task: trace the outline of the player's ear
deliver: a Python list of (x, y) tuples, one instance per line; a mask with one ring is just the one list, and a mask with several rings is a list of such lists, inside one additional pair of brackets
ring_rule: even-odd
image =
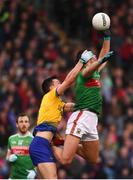
[(18, 129), (18, 122), (16, 122), (16, 126)]
[(28, 130), (30, 127), (30, 123), (28, 123)]
[(50, 86), (49, 85), (49, 90), (52, 90), (54, 86), (52, 82)]

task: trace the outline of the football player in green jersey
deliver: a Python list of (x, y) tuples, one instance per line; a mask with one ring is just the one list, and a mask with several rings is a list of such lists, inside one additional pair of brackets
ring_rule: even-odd
[(53, 150), (56, 158), (63, 164), (70, 164), (75, 154), (76, 153), (80, 155), (93, 164), (96, 164), (98, 158), (99, 152), (99, 140), (97, 128), (98, 122), (98, 116), (101, 112), (102, 106), (102, 97), (100, 92), (101, 88), (100, 77), (100, 71), (104, 68), (107, 63), (107, 62), (113, 54), (113, 51), (109, 52), (110, 48), (110, 39), (109, 30), (106, 30), (108, 31), (103, 32), (104, 36), (104, 40), (102, 48), (99, 55), (98, 60), (96, 57), (92, 52), (93, 51), (87, 51), (83, 53), (82, 52), (81, 59), (90, 59), (78, 75), (76, 80), (75, 91), (75, 102), (74, 111), (71, 115), (67, 123), (66, 134), (66, 136), (63, 149), (59, 147), (53, 146)]
[(10, 178), (13, 179), (34, 179), (36, 175), (36, 173), (30, 157), (29, 154), (29, 146), (33, 138), (32, 134), (29, 132), (30, 122), (29, 117), (25, 114), (24, 113), (19, 115), (16, 121), (16, 125), (18, 130), (18, 133), (9, 137), (8, 142), (8, 148), (6, 157), (7, 161), (11, 164), (11, 171)]

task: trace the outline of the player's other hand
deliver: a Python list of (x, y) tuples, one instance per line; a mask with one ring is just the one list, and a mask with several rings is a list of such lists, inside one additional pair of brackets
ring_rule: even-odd
[(85, 50), (81, 55), (81, 57), (80, 58), (82, 63), (86, 64), (94, 55), (92, 52), (93, 51), (89, 51)]
[(58, 146), (63, 145), (64, 145), (64, 140), (57, 132), (54, 138), (53, 137), (52, 145)]
[(36, 175), (36, 172), (33, 170), (27, 170), (28, 173), (27, 178), (28, 179), (35, 179)]
[(104, 38), (104, 40), (110, 40), (111, 36), (111, 32), (108, 28), (107, 30), (102, 31), (102, 34)]
[(104, 57), (99, 60), (100, 65), (101, 64), (107, 61), (108, 59), (109, 61), (109, 59), (113, 54), (114, 56), (114, 51), (111, 51), (107, 53)]
[(111, 33), (110, 29), (106, 29), (108, 30), (97, 31), (97, 33), (99, 36), (104, 38), (104, 40), (110, 40), (111, 38)]
[(17, 155), (13, 154), (11, 154), (8, 159), (9, 162), (15, 162), (17, 159)]

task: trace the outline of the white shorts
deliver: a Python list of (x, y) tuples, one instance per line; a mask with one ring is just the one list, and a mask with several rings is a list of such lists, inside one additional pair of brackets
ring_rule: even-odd
[(94, 113), (89, 111), (84, 110), (82, 111), (77, 111), (73, 112), (68, 120), (66, 129), (66, 133), (65, 133), (66, 135), (69, 134), (73, 135), (80, 138), (82, 142), (83, 141), (92, 141), (97, 140), (99, 139), (98, 134), (97, 128), (98, 120), (97, 114)]

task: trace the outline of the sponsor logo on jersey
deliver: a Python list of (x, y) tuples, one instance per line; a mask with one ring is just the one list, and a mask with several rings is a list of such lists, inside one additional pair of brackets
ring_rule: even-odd
[(16, 141), (12, 141), (12, 144), (17, 144), (17, 142)]
[(88, 87), (101, 87), (101, 84), (99, 80), (95, 79), (90, 79), (89, 81), (85, 83), (85, 86)]
[(81, 133), (81, 129), (79, 128), (77, 128), (76, 134), (80, 134)]
[(13, 146), (11, 149), (12, 153), (14, 154), (25, 155), (29, 155), (29, 147), (27, 146)]
[(22, 145), (23, 141), (24, 140), (19, 140), (18, 143), (18, 145)]

